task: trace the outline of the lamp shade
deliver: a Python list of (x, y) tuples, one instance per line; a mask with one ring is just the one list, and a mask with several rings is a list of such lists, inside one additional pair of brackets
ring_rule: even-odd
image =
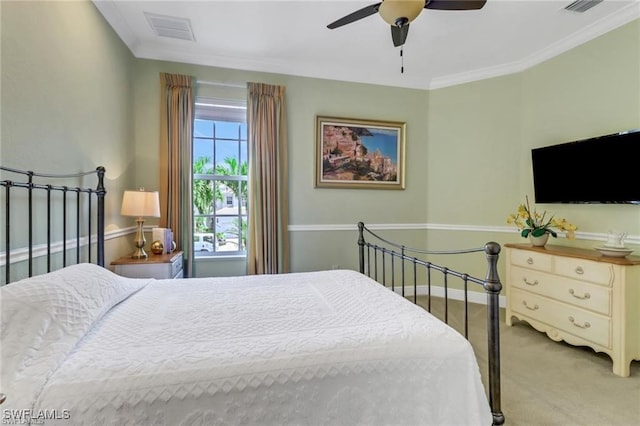
[(157, 191), (148, 191), (140, 190), (136, 191), (132, 190), (127, 190), (124, 192), (121, 210), (121, 215), (125, 216), (142, 217), (160, 217), (159, 195)]

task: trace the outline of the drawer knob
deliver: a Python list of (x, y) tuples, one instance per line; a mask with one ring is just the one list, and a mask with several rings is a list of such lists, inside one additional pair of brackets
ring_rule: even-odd
[(584, 299), (582, 300), (589, 299), (590, 299), (590, 293), (586, 292), (585, 292), (583, 296), (582, 296), (575, 294), (574, 289), (569, 289), (569, 293), (574, 297), (578, 299)]
[(588, 322), (584, 322), (584, 324), (580, 324), (574, 321), (576, 320), (571, 316), (568, 317), (568, 318), (571, 323), (576, 327), (585, 329), (590, 328), (590, 323)]
[(579, 275), (583, 275), (584, 273), (583, 267), (579, 266), (577, 268), (576, 266), (575, 273)]
[(526, 277), (523, 277), (523, 279), (524, 283), (530, 286), (535, 286), (539, 284), (538, 280), (530, 281), (528, 281)]
[(528, 305), (526, 301), (524, 301), (522, 302), (525, 307), (526, 308), (534, 311), (539, 309), (539, 307), (536, 303), (533, 307)]
[(532, 257), (528, 257), (530, 258), (527, 258), (526, 263), (527, 261), (527, 264), (531, 265), (535, 262), (534, 261)]

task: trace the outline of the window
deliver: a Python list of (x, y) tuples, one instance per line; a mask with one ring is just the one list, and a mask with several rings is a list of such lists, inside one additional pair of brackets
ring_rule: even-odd
[(248, 163), (247, 144), (246, 108), (244, 102), (237, 102), (198, 98), (196, 102), (193, 143), (193, 180), (194, 250), (196, 258), (219, 255), (246, 254), (247, 200), (247, 167)]

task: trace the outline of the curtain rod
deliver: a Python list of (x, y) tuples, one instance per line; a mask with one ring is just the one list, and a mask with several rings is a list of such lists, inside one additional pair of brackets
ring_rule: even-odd
[(235, 84), (231, 83), (217, 82), (207, 81), (197, 80), (196, 83), (199, 84), (205, 85), (220, 86), (226, 87), (239, 88), (246, 89), (246, 85)]

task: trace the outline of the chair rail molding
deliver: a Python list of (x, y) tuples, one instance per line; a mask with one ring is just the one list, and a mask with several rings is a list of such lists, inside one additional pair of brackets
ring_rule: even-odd
[[(507, 233), (514, 234), (518, 232), (511, 226), (489, 226), (477, 225), (455, 224), (421, 223), (387, 223), (371, 224), (367, 223), (367, 227), (372, 230), (438, 230), (460, 232), (468, 231), (473, 232)], [(313, 232), (318, 231), (322, 232), (339, 231), (357, 231), (357, 224), (307, 224), (303, 225), (289, 225), (287, 229), (291, 232)], [(608, 233), (581, 232), (576, 232), (576, 239), (585, 240), (608, 241)], [(640, 245), (640, 235), (628, 235), (625, 240), (627, 244), (636, 245)], [(564, 237), (566, 233), (558, 232), (558, 235)]]

